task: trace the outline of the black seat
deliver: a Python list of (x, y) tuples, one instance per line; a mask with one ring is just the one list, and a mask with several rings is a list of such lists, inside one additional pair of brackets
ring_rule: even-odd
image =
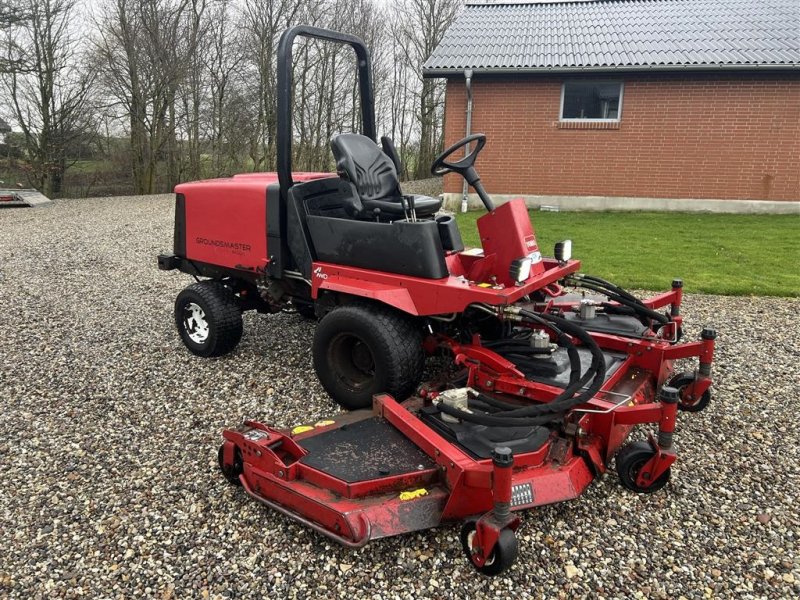
[(399, 218), (405, 217), (404, 203), (408, 206), (413, 202), (417, 218), (432, 216), (441, 208), (442, 200), (425, 196), (413, 196), (411, 202), (402, 194), (395, 164), (379, 146), (370, 138), (359, 134), (340, 134), (332, 138), (331, 145), (336, 162), (337, 172), (341, 178), (354, 184), (363, 208), (355, 216), (362, 218), (372, 218), (377, 209), (381, 209), (379, 215)]

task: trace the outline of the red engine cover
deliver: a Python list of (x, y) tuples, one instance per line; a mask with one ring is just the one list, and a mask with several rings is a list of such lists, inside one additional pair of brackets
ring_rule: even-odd
[[(267, 263), (267, 187), (278, 183), (277, 173), (243, 173), (234, 177), (185, 183), (176, 186), (175, 192), (185, 197), (185, 222), (186, 258), (212, 265), (234, 269), (253, 270), (263, 270)], [(329, 173), (293, 173), (295, 183), (333, 176)]]

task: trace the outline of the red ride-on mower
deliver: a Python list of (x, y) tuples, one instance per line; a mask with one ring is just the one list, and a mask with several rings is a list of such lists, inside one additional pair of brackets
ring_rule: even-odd
[[(709, 403), (715, 331), (706, 327), (697, 341), (682, 344), (682, 282), (674, 280), (670, 291), (643, 301), (601, 278), (580, 274), (568, 240), (557, 244), (552, 258), (542, 257), (524, 202), (516, 199), (496, 208), (482, 186), (474, 164), (487, 139), (480, 133), (461, 140), (433, 161), (433, 174), (458, 173), (475, 189), (488, 211), (477, 222), (483, 248), (465, 250), (453, 217), (436, 215), (440, 200), (402, 194), (397, 177), (399, 162), (389, 139), (376, 144), (369, 57), (363, 42), (352, 36), (306, 26), (285, 31), (278, 48), (278, 172), (179, 185), (176, 191), (175, 253), (158, 257), (161, 269), (177, 268), (199, 279), (176, 299), (177, 328), (190, 351), (205, 357), (232, 351), (241, 337), (243, 309), (270, 313), (290, 309), (319, 318), (313, 342), (313, 365), (325, 389), (338, 404), (354, 412), (284, 431), (251, 421), (225, 432), (218, 463), (226, 477), (260, 501), (345, 545), (359, 547), (374, 539), (432, 527), (447, 521), (464, 521), (460, 539), (468, 558), (483, 574), (497, 574), (510, 566), (517, 555), (518, 510), (575, 498), (615, 460), (621, 484), (634, 492), (652, 493), (667, 484), (675, 454), (673, 437), (678, 410), (699, 411)], [(331, 142), (338, 174), (291, 174), (291, 63), (293, 43), (298, 34), (351, 45), (357, 54), (363, 133), (336, 135)], [(624, 443), (636, 424), (655, 424), (658, 430), (645, 441)], [(698, 357), (697, 369), (673, 375), (674, 360)], [(472, 151), (457, 161), (450, 157), (473, 142)]]

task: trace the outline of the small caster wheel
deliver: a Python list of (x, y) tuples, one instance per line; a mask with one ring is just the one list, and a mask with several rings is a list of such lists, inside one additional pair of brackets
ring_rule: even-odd
[(488, 576), (495, 576), (507, 570), (516, 560), (518, 553), (518, 542), (513, 530), (506, 528), (502, 529), (495, 545), (482, 567), (475, 563), (473, 551), (477, 544), (477, 520), (469, 520), (461, 527), (460, 540), (465, 553), (471, 564), (481, 573)]
[(699, 398), (695, 397), (687, 397), (684, 393), (687, 387), (695, 381), (695, 373), (688, 371), (673, 376), (669, 381), (668, 385), (679, 390), (681, 399), (678, 404), (679, 410), (686, 412), (699, 412), (705, 409), (709, 405), (711, 398), (710, 390), (706, 390)]
[(637, 441), (624, 446), (618, 453), (616, 457), (616, 469), (622, 485), (629, 490), (639, 493), (653, 493), (663, 488), (670, 479), (671, 472), (669, 468), (657, 479), (648, 486), (644, 487), (637, 484), (637, 478), (642, 467), (655, 455), (655, 451), (648, 441)]
[(224, 444), (219, 448), (218, 455), (218, 464), (221, 471), (226, 480), (230, 483), (237, 486), (242, 486), (239, 477), (243, 472), (243, 464), (241, 454), (238, 448), (235, 448), (234, 453), (234, 461), (233, 465), (226, 465), (224, 461), (224, 449), (225, 445)]

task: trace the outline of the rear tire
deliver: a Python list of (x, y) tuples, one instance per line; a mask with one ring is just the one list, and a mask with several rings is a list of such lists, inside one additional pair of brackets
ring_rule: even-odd
[(409, 317), (393, 309), (380, 305), (357, 304), (339, 307), (327, 314), (317, 326), (313, 342), (312, 351), (315, 370), (325, 390), (337, 404), (349, 410), (371, 407), (373, 394), (389, 393), (398, 401), (404, 400), (416, 390), (421, 379), (425, 356), (422, 344), (422, 332)]
[(206, 280), (189, 286), (178, 295), (175, 305), (175, 322), (181, 338), (188, 349), (194, 354), (204, 357), (221, 356), (233, 350), (239, 343), (243, 333), (242, 312), (234, 293), (228, 288), (218, 281)]

